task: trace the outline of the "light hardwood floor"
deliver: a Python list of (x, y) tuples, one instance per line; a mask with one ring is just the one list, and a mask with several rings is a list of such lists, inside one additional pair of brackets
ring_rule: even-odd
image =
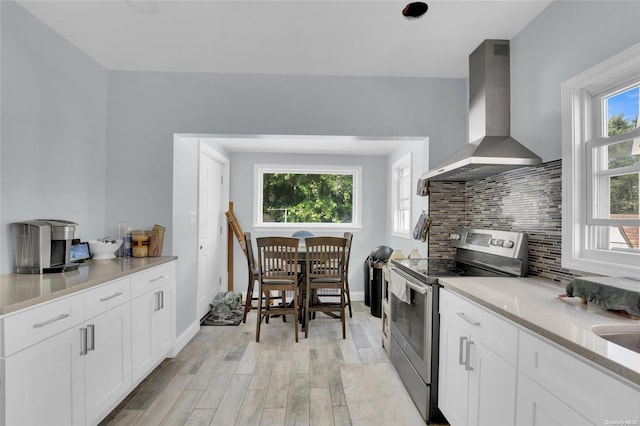
[(256, 311), (250, 312), (246, 325), (201, 327), (198, 333), (174, 359), (167, 359), (148, 376), (101, 424), (106, 425), (285, 425), (383, 425), (390, 424), (403, 425), (424, 424), (381, 346), (381, 320), (369, 315), (369, 309), (361, 302), (354, 302), (353, 318), (347, 318), (347, 340), (342, 340), (340, 321), (320, 314), (312, 321), (307, 340), (301, 332), (300, 342), (295, 343), (291, 318), (285, 323), (279, 318), (272, 319), (270, 324), (262, 324), (260, 343), (255, 342)]

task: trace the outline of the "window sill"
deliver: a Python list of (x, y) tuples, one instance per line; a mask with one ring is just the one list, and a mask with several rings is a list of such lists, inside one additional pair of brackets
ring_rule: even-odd
[(408, 233), (406, 233), (392, 232), (392, 237), (397, 238), (410, 240), (412, 238), (410, 234)]
[(562, 267), (569, 270), (605, 276), (640, 277), (640, 267), (635, 267), (629, 264), (616, 263), (608, 261), (604, 261), (593, 258), (574, 258), (566, 260), (563, 256)]

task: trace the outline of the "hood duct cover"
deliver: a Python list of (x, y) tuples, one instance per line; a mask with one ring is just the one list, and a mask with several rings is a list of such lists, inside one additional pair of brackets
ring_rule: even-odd
[(423, 179), (434, 181), (466, 181), (482, 178), (517, 168), (541, 164), (542, 159), (510, 136), (510, 75), (509, 40), (486, 40), (469, 56), (469, 127), (470, 143), (443, 162), (422, 175)]

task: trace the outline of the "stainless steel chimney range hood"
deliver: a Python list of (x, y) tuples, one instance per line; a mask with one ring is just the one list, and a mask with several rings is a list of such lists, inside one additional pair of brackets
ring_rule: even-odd
[(469, 56), (469, 138), (472, 142), (429, 171), (421, 175), (422, 179), (432, 181), (468, 181), (493, 175), (517, 168), (537, 165), (542, 162), (541, 158), (510, 136), (510, 73), (509, 40), (486, 40)]

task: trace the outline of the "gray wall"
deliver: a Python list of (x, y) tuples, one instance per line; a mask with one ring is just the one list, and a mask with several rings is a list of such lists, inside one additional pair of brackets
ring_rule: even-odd
[[(109, 86), (106, 225), (113, 228), (122, 219), (135, 228), (172, 223), (173, 147), (174, 133), (221, 134), (291, 134), (381, 136), (429, 136), (432, 143), (449, 144), (448, 133), (455, 140), (465, 140), (466, 88), (464, 79), (446, 79), (360, 78), (162, 73), (110, 72)], [(386, 190), (386, 162), (382, 157), (375, 173), (368, 173), (364, 178), (365, 185), (375, 184), (375, 196), (363, 198), (363, 210), (375, 211), (367, 222), (369, 237), (358, 237), (354, 247), (354, 263), (359, 250), (371, 250), (371, 244), (389, 243), (386, 218), (387, 206), (378, 194)], [(178, 283), (177, 332), (183, 331), (194, 319), (195, 272), (191, 281)], [(230, 193), (236, 212), (247, 211), (243, 199), (253, 192), (238, 191), (232, 185)], [(236, 176), (247, 179), (245, 174), (235, 175), (241, 154), (231, 156), (231, 183), (236, 184)], [(172, 252), (174, 230), (168, 229), (165, 242), (166, 252)], [(246, 273), (240, 265), (236, 276), (242, 281)], [(251, 223), (251, 217), (239, 218), (242, 224)], [(179, 266), (193, 263), (191, 259), (182, 259)]]
[[(167, 191), (171, 183), (172, 147), (174, 133), (353, 135), (358, 136), (428, 136), (435, 146), (449, 146), (453, 141), (466, 141), (465, 81), (458, 79), (423, 79), (324, 77), (111, 72), (109, 84), (109, 103), (107, 169), (107, 226), (115, 226), (121, 218), (136, 227), (157, 223), (169, 223), (171, 196)], [(434, 149), (430, 156), (442, 157), (440, 149)], [(171, 248), (171, 235), (168, 243)]]
[(14, 3), (2, 1), (0, 5), (2, 9), (1, 34), (1, 141), (0, 194), (2, 201), (0, 212), (0, 273), (11, 273), (14, 268), (13, 238), (9, 223), (17, 221), (42, 218), (68, 219), (80, 223), (76, 233), (84, 239), (98, 238), (105, 235), (106, 171), (106, 129), (108, 72)]
[(561, 158), (561, 84), (568, 79), (640, 41), (640, 1), (555, 1), (511, 40), (511, 131), (513, 136), (542, 157), (545, 162)]

